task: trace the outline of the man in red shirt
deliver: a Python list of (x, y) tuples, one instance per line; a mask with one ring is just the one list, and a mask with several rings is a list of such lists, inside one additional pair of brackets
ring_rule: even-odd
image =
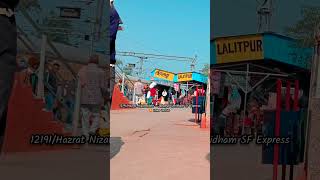
[(150, 96), (152, 99), (153, 106), (154, 105), (156, 105), (156, 96), (157, 92), (156, 87), (155, 89), (154, 87), (150, 89)]
[(245, 130), (245, 134), (249, 135), (250, 133), (251, 135), (251, 130), (253, 123), (252, 119), (248, 116), (248, 112), (246, 112), (246, 115), (244, 121)]

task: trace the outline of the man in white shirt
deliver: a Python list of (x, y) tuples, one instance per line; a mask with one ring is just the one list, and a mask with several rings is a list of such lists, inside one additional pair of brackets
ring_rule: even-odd
[(139, 103), (141, 100), (144, 94), (143, 91), (144, 85), (142, 84), (140, 79), (134, 84), (135, 96), (135, 103), (138, 104), (139, 104)]
[[(88, 64), (88, 65), (84, 67), (80, 70), (78, 75), (80, 80), (81, 86), (81, 103), (82, 125), (83, 135), (88, 136), (91, 134), (95, 134), (97, 129), (99, 128), (100, 116), (100, 110), (104, 103), (105, 96), (107, 91), (107, 84), (106, 73), (103, 69), (98, 66), (99, 62), (99, 57), (96, 55), (92, 55)], [(92, 125), (90, 126), (89, 120), (92, 116)]]

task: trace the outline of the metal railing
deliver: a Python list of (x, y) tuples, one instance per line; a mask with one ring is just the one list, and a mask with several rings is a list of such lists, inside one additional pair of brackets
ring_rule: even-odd
[(126, 75), (122, 68), (118, 66), (116, 66), (115, 71), (115, 84), (117, 85), (120, 79), (122, 82), (120, 87), (119, 87), (124, 96), (129, 100), (133, 102), (134, 100), (134, 82), (132, 82), (128, 75)]
[[(46, 83), (44, 77), (46, 69), (46, 60), (49, 53), (47, 49), (47, 46), (52, 50), (55, 55), (54, 59), (59, 60), (64, 67), (69, 71), (73, 79), (73, 83), (70, 85), (75, 84), (72, 90), (75, 92), (75, 95), (72, 97), (74, 106), (70, 109), (66, 104), (66, 102), (61, 103), (68, 113), (73, 113), (72, 121), (73, 127), (72, 129), (73, 135), (77, 135), (78, 123), (80, 119), (80, 103), (81, 89), (79, 79), (76, 72), (74, 72), (70, 65), (66, 62), (63, 56), (55, 46), (49, 38), (48, 40), (46, 33), (41, 30), (26, 10), (20, 10), (21, 15), (23, 16), (32, 27), (37, 34), (42, 34), (42, 40), (40, 52), (40, 64), (37, 74), (38, 78), (36, 94), (37, 94), (37, 98), (42, 99), (45, 97), (45, 88), (52, 94), (57, 98), (57, 95), (50, 86), (50, 84)], [(34, 54), (35, 52), (39, 52), (34, 46), (32, 41), (28, 38), (28, 34), (24, 32), (22, 28), (18, 28), (19, 32), (19, 37), (18, 38), (22, 41), (25, 46), (29, 44), (32, 46), (28, 46), (28, 50), (30, 50), (30, 54)], [(65, 82), (65, 79), (61, 78), (58, 74), (57, 80), (60, 82)]]

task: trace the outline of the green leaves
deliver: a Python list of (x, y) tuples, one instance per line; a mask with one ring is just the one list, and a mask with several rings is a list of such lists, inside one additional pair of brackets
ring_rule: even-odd
[(209, 72), (210, 65), (209, 64), (205, 64), (201, 70), (201, 73), (207, 76), (208, 76)]
[(290, 27), (285, 28), (285, 33), (289, 36), (293, 38), (298, 40), (298, 45), (301, 47), (312, 47), (314, 44), (314, 31), (317, 24), (320, 23), (320, 7), (310, 6), (306, 6), (301, 9), (302, 17), (302, 18), (296, 22), (296, 24)]

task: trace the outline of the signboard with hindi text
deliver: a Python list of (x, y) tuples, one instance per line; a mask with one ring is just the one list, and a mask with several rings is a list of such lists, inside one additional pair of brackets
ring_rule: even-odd
[(208, 80), (208, 78), (207, 76), (197, 72), (193, 72), (179, 73), (176, 74), (174, 73), (158, 69), (156, 69), (151, 72), (151, 77), (155, 77), (151, 80), (158, 81), (166, 81), (175, 83), (186, 82), (192, 82), (192, 81), (206, 84)]
[(188, 72), (190, 73), (181, 73), (177, 74), (177, 78), (178, 82), (191, 81), (192, 79), (192, 72)]
[(215, 45), (216, 57), (216, 64), (225, 63), (238, 62), (252, 60), (262, 60), (264, 56), (263, 49), (263, 39), (261, 35), (247, 35), (249, 36), (244, 36), (230, 37), (220, 38), (216, 39)]
[(156, 69), (154, 73), (154, 77), (167, 80), (169, 81), (173, 81), (175, 74), (170, 72), (165, 71), (157, 69)]

